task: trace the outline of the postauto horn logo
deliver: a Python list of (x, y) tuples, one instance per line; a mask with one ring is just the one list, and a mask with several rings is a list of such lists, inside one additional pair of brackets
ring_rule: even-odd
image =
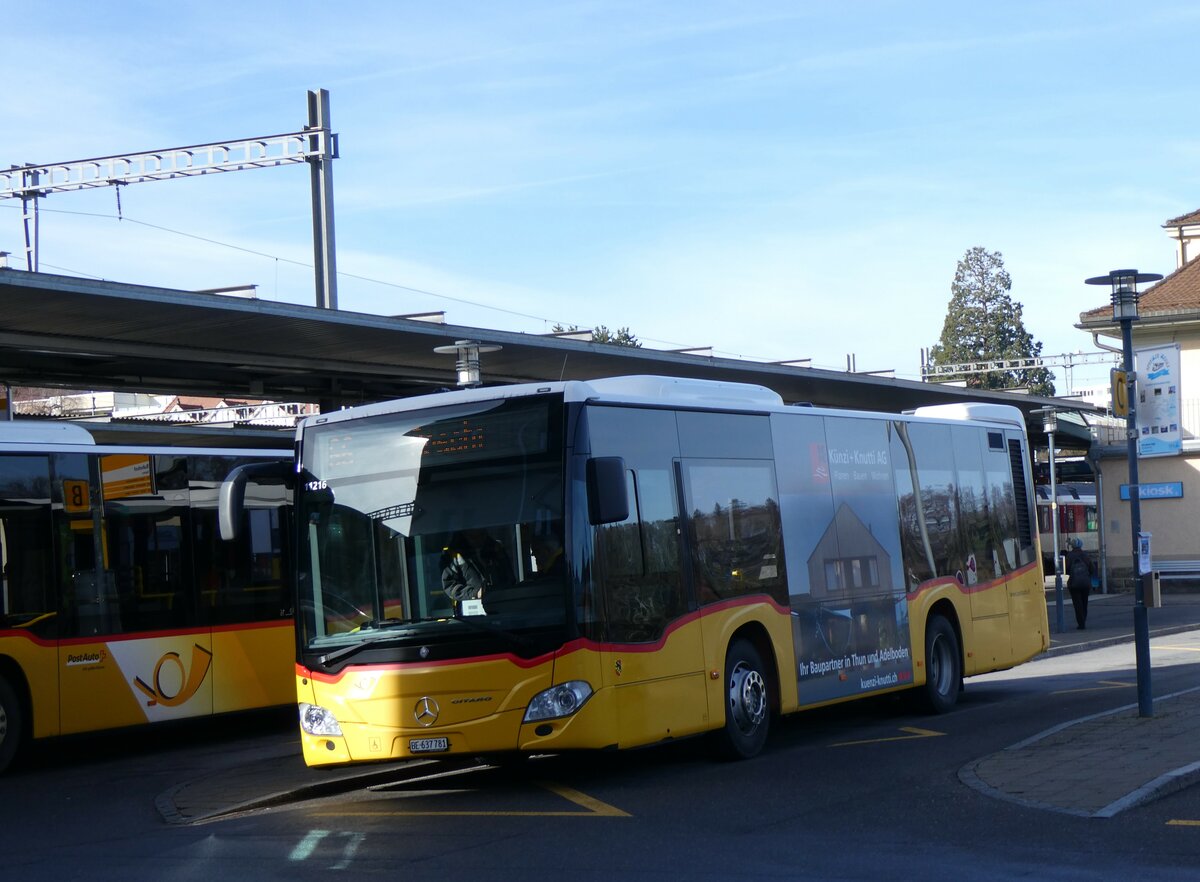
[[(191, 666), (186, 668), (178, 652), (171, 651), (166, 653), (158, 660), (149, 685), (140, 677), (134, 678), (134, 686), (147, 697), (147, 706), (176, 707), (186, 702), (197, 692), (211, 665), (212, 653), (195, 643), (192, 648)], [(168, 690), (177, 683), (182, 684), (180, 688), (172, 694)], [(164, 689), (164, 672), (168, 673), (167, 685)]]

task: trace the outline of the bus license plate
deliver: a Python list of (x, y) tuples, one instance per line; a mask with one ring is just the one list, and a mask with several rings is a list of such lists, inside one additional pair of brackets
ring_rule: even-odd
[(409, 749), (412, 754), (422, 753), (443, 752), (449, 750), (449, 739), (445, 737), (440, 737), (436, 738), (411, 739), (409, 743)]

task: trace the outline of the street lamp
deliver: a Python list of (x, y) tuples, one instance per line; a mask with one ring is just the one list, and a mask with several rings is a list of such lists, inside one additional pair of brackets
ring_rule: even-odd
[(1140, 570), (1139, 540), (1141, 531), (1140, 490), (1138, 479), (1136, 378), (1133, 367), (1132, 322), (1138, 320), (1138, 284), (1163, 279), (1162, 274), (1140, 273), (1136, 269), (1111, 270), (1108, 275), (1085, 279), (1087, 285), (1110, 285), (1113, 309), (1113, 319), (1121, 325), (1122, 337), (1123, 369), (1125, 373), (1128, 408), (1126, 420), (1131, 544), (1135, 592), (1134, 611), (1134, 627), (1139, 717), (1153, 716), (1147, 609), (1145, 605), (1145, 591)]
[(1057, 430), (1057, 420), (1055, 408), (1048, 406), (1034, 411), (1041, 414), (1043, 422), (1043, 430), (1048, 437), (1050, 484), (1050, 511), (1053, 534), (1053, 555), (1055, 578), (1056, 628), (1060, 635), (1065, 630), (1062, 570), (1062, 560), (1060, 552), (1060, 543), (1055, 454), (1055, 434)]

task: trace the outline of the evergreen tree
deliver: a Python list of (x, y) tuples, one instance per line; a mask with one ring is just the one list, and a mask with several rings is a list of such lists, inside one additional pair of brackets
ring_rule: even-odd
[[(631, 331), (627, 326), (612, 331), (603, 325), (598, 325), (591, 331), (592, 337), (592, 342), (609, 343), (639, 348), (643, 345)], [(576, 332), (580, 330), (577, 326), (573, 325), (565, 327), (559, 324), (555, 324), (552, 329), (553, 333), (558, 334)]]
[[(1001, 253), (988, 251), (977, 246), (968, 250), (959, 261), (951, 288), (952, 292), (939, 343), (930, 350), (930, 364), (938, 365), (1037, 357), (1043, 348), (1023, 326), (1023, 307), (1010, 297), (1011, 278), (1005, 269)], [(1035, 368), (964, 375), (968, 388), (997, 389), (1023, 388), (1036, 395), (1054, 396), (1053, 375), (1047, 368)]]

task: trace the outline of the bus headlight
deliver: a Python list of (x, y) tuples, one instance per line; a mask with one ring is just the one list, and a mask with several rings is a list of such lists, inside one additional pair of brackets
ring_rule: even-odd
[(322, 736), (339, 736), (343, 734), (339, 724), (332, 712), (320, 706), (303, 703), (299, 703), (300, 726), (306, 734)]
[(592, 688), (586, 681), (574, 680), (550, 688), (539, 693), (531, 700), (525, 713), (523, 722), (527, 723), (570, 716), (579, 710), (593, 694)]

